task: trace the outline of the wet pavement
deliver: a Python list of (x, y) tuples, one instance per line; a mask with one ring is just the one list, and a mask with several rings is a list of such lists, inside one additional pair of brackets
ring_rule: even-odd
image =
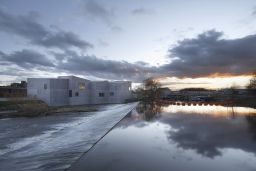
[(79, 170), (98, 171), (102, 170), (109, 171), (156, 171), (154, 170), (168, 171), (172, 170), (177, 171), (237, 171), (256, 171), (256, 110), (251, 108), (235, 107), (209, 106), (174, 106), (176, 105), (164, 106), (153, 104), (141, 104), (126, 117), (110, 132), (89, 151), (80, 158), (77, 162), (73, 164), (70, 170)]
[(98, 106), (99, 110), (98, 112), (87, 112), (53, 115), (45, 117), (25, 118), (12, 118), (0, 119), (0, 170), (7, 171), (25, 171), (34, 170), (38, 171), (45, 170), (63, 170), (69, 168), (71, 164), (84, 154), (88, 150), (117, 123), (130, 111), (136, 106), (136, 103), (131, 103), (129, 104), (110, 105), (102, 106)]

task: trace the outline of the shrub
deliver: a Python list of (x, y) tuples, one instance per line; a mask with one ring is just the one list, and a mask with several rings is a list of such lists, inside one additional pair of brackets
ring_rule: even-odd
[(49, 108), (47, 104), (41, 101), (37, 100), (30, 100), (26, 101), (26, 103), (20, 103), (18, 106), (18, 113), (19, 115), (28, 116), (33, 116), (44, 115), (48, 113), (49, 112)]

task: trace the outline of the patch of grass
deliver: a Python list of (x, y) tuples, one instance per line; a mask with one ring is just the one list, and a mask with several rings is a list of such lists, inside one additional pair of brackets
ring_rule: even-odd
[(90, 112), (97, 111), (97, 109), (95, 108), (90, 107), (86, 106), (65, 106), (67, 107), (62, 107), (54, 108), (49, 111), (52, 113), (63, 113), (78, 112)]
[[(40, 100), (32, 99), (31, 100), (25, 99), (11, 99), (8, 101), (4, 101), (0, 102), (0, 111), (7, 111), (7, 112), (0, 115), (0, 117), (35, 117), (40, 116), (51, 115), (57, 113), (63, 113), (82, 112), (90, 112), (97, 111), (97, 109), (90, 106), (74, 106), (54, 107), (50, 107), (44, 102)], [(8, 111), (12, 111), (10, 112), (9, 113)]]
[(37, 100), (32, 100), (26, 103), (18, 104), (17, 116), (18, 115), (31, 117), (35, 116), (44, 115), (49, 114), (47, 113), (51, 110), (50, 109), (47, 105), (47, 104), (41, 101)]
[(36, 101), (34, 100), (28, 100), (21, 98), (11, 98), (7, 101), (0, 101), (0, 110), (18, 110), (19, 106), (19, 105), (24, 104), (30, 103), (32, 101)]

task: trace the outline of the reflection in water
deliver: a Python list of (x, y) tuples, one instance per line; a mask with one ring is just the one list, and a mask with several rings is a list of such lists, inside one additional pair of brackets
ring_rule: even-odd
[(244, 107), (233, 107), (215, 106), (181, 106), (171, 105), (162, 109), (164, 110), (162, 111), (169, 113), (194, 113), (207, 115), (216, 116), (229, 116), (246, 115), (255, 113), (256, 115), (256, 109)]
[[(222, 155), (222, 150), (220, 149), (229, 148), (241, 149), (244, 151), (256, 153), (256, 146), (252, 140), (256, 140), (256, 110), (252, 108), (240, 107), (209, 106), (180, 106), (174, 105), (164, 106), (158, 103), (147, 104), (143, 103), (137, 107), (137, 111), (142, 117), (141, 119), (148, 121), (155, 118), (155, 120), (168, 125), (172, 128), (169, 132), (167, 136), (170, 141), (176, 143), (177, 147), (181, 148), (185, 150), (192, 149), (203, 156), (211, 158)], [(227, 118), (232, 118), (233, 120), (225, 119)], [(144, 126), (148, 126), (145, 123)]]
[(147, 103), (143, 102), (138, 105), (136, 109), (138, 113), (142, 115), (144, 120), (148, 121), (154, 118), (155, 117), (159, 116), (164, 113), (164, 114), (177, 113), (189, 114), (193, 113), (196, 114), (209, 115), (217, 117), (223, 116), (227, 117), (234, 118), (237, 116), (247, 116), (252, 114), (256, 114), (256, 109), (245, 107), (235, 107), (215, 106), (216, 105), (210, 106), (211, 105), (203, 106), (198, 106), (200, 105), (194, 106), (188, 105), (183, 106), (177, 105), (167, 105), (159, 102), (155, 102)]
[(247, 116), (246, 117), (247, 121), (248, 121), (249, 126), (249, 130), (252, 134), (255, 141), (256, 139), (256, 115), (252, 114)]
[(193, 170), (198, 171), (225, 171), (229, 170), (236, 171), (249, 171), (256, 170), (256, 133), (256, 114), (255, 109), (247, 108), (229, 108), (218, 106), (177, 106), (173, 105), (167, 106), (163, 106), (155, 103), (149, 104), (141, 104), (124, 119), (88, 153), (78, 164), (75, 170), (83, 170), (78, 166), (82, 166), (88, 170), (108, 170), (115, 171), (142, 170), (153, 171), (157, 170), (166, 171), (172, 170), (183, 171), (189, 171)]
[(147, 121), (148, 121), (154, 118), (155, 117), (159, 116), (163, 109), (163, 104), (159, 103), (160, 102), (156, 102), (152, 101), (154, 102), (148, 103), (143, 102), (138, 105), (136, 109), (138, 113), (142, 114), (143, 119)]

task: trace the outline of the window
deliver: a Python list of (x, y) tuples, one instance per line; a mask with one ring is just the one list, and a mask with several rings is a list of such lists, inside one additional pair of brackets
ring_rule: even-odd
[(84, 90), (85, 88), (85, 83), (81, 82), (78, 84), (79, 90)]
[(69, 97), (72, 97), (72, 90), (69, 90)]
[(104, 97), (104, 93), (99, 93), (99, 97)]
[(47, 84), (44, 84), (44, 89), (47, 89)]
[(110, 92), (109, 96), (110, 94), (110, 96), (114, 96), (114, 92)]
[(77, 92), (76, 91), (75, 96), (79, 96), (79, 92)]

